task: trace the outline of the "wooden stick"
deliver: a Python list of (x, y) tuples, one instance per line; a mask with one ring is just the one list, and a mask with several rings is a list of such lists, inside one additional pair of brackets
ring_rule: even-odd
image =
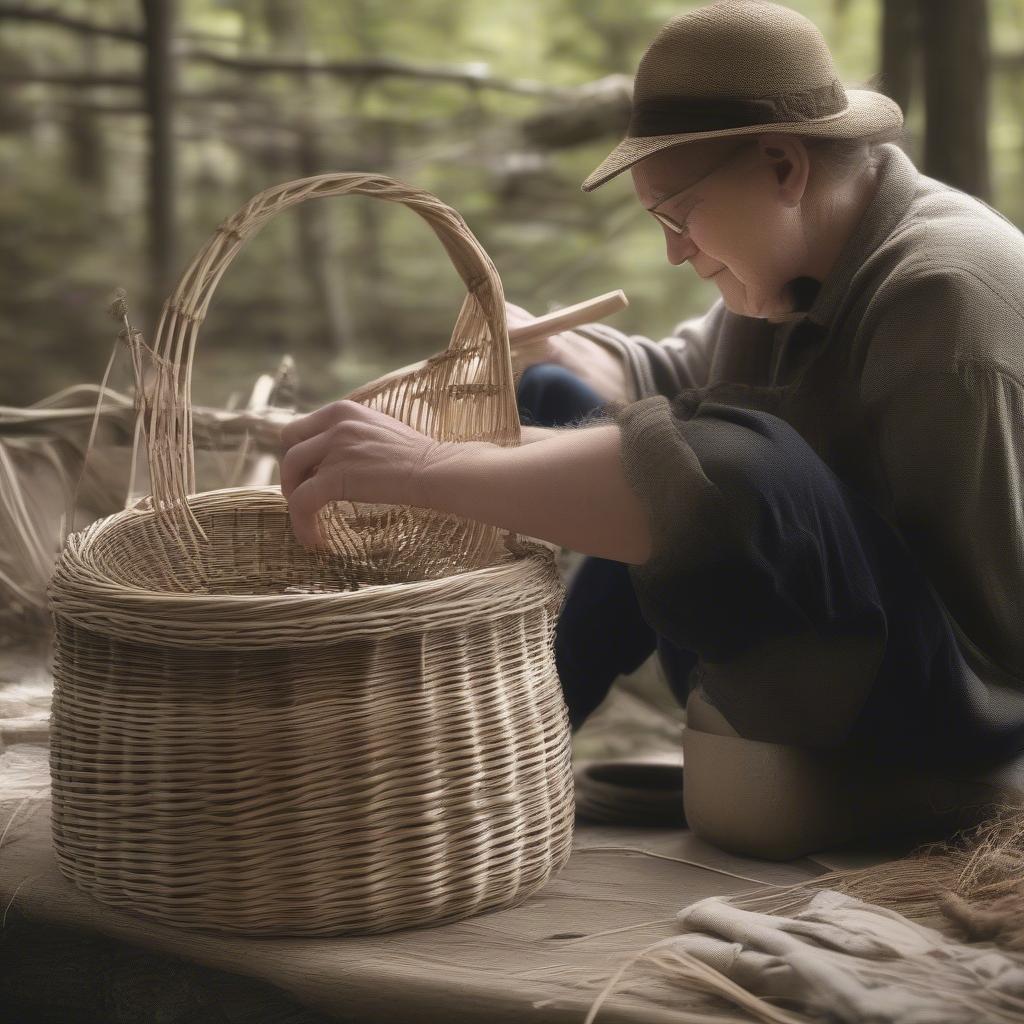
[[(509, 337), (511, 345), (553, 334), (601, 319), (628, 306), (628, 300), (623, 290), (616, 290), (536, 318), (532, 322), (510, 330)], [(428, 360), (421, 360), (386, 373), (369, 383), (378, 384), (422, 368)]]
[(628, 306), (628, 300), (623, 290), (617, 290), (538, 317), (531, 323), (509, 330), (509, 341), (513, 344), (553, 334), (604, 318)]

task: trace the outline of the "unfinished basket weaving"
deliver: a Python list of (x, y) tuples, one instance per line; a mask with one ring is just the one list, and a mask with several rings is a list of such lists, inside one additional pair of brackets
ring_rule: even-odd
[[(190, 386), (196, 336), (218, 281), (243, 243), (276, 213), (306, 199), (355, 194), (402, 203), (423, 217), (436, 233), (469, 290), (448, 348), (416, 371), (376, 381), (351, 396), (440, 439), (517, 444), (519, 431), (501, 285), (493, 265), (459, 216), (431, 195), (377, 175), (333, 174), (288, 183), (259, 194), (222, 226), (189, 267), (164, 309), (151, 355), (154, 368), (139, 397), (153, 496), (70, 537), (50, 585), (56, 632), (51, 760), (55, 849), (63, 874), (97, 899), (168, 923), (250, 934), (332, 934), (382, 931), (449, 920), (521, 902), (566, 862), (571, 848), (573, 808), (568, 722), (553, 661), (552, 636), (563, 592), (551, 551), (492, 527), (424, 509), (334, 503), (321, 514), (329, 551), (308, 552), (295, 541), (279, 488), (235, 489), (195, 494)], [(130, 337), (138, 361), (145, 346)]]

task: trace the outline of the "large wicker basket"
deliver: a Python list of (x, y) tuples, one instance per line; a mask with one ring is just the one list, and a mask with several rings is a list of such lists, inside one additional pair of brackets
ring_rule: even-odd
[(191, 264), (163, 312), (141, 401), (154, 495), (69, 538), (49, 590), (56, 627), (52, 742), (53, 830), (59, 868), (78, 886), (102, 901), (172, 924), (251, 934), (332, 934), (381, 931), (450, 920), (523, 901), (566, 862), (571, 848), (573, 807), (568, 724), (551, 650), (562, 590), (551, 550), (491, 527), (423, 509), (334, 503), (321, 516), (329, 551), (308, 552), (294, 540), (279, 488), (233, 489), (194, 495), (189, 395), (196, 336), (216, 284), (242, 243), (278, 211), (308, 198), (355, 193), (401, 203), (423, 216), (438, 235), (469, 290), (448, 348), (419, 369), (370, 384), (352, 396), (443, 440), (481, 439), (505, 445), (520, 441), (502, 292), (494, 267), (457, 214), (435, 198), (381, 176), (340, 174), (295, 181), (260, 194), (224, 224)]

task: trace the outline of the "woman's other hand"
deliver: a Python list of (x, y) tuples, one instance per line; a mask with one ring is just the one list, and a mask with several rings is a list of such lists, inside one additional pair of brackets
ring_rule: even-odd
[[(517, 375), (530, 366), (542, 363), (552, 363), (562, 366), (586, 383), (607, 401), (617, 400), (627, 401), (629, 392), (626, 372), (622, 359), (608, 348), (574, 331), (568, 331), (511, 344), (512, 369)], [(509, 330), (532, 323), (535, 318), (527, 310), (510, 303), (506, 303)]]
[(421, 483), (426, 468), (448, 446), (385, 414), (352, 401), (342, 399), (287, 424), (281, 431), (280, 475), (282, 491), (288, 501), (294, 532), (301, 543), (312, 548), (321, 543), (316, 513), (330, 501), (341, 500), (388, 504), (423, 505), (426, 500)]

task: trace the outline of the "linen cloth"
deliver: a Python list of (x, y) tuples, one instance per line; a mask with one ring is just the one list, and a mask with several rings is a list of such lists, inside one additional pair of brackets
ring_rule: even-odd
[(803, 1014), (845, 1024), (970, 1024), (984, 1020), (1024, 1020), (1024, 964), (987, 945), (964, 944), (888, 909), (830, 890), (816, 892), (805, 909), (791, 917), (758, 913), (731, 905), (728, 900), (713, 896), (678, 911), (677, 918), (686, 933), (659, 946), (688, 954), (755, 995), (797, 1006)]

